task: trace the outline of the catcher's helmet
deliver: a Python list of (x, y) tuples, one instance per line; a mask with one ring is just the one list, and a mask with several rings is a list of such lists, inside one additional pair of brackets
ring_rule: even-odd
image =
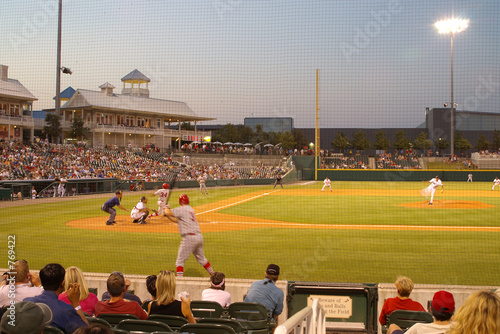
[(181, 196), (180, 194), (179, 200), (179, 204), (182, 205), (188, 205), (189, 203), (189, 198), (186, 194), (182, 194)]
[(165, 183), (162, 185), (163, 189), (168, 189), (169, 187), (170, 186), (166, 183)]

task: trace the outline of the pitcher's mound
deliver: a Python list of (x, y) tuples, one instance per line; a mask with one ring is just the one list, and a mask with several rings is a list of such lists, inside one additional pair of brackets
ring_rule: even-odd
[(404, 203), (398, 204), (401, 206), (413, 208), (425, 208), (432, 209), (436, 208), (441, 209), (476, 209), (491, 208), (495, 206), (481, 202), (477, 201), (450, 200), (434, 200), (433, 204), (430, 206), (428, 201), (418, 202)]

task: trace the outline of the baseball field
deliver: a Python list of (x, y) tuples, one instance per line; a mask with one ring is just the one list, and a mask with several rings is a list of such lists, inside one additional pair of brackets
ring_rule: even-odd
[[(445, 192), (437, 190), (432, 207), (419, 191), (429, 184), (420, 182), (332, 182), (332, 191), (321, 192), (322, 181), (305, 181), (284, 185), (284, 189), (268, 186), (248, 186), (209, 188), (209, 196), (201, 195), (197, 189), (174, 190), (169, 202), (175, 208), (179, 194), (188, 193), (203, 233), (205, 254), (216, 271), (222, 271), (230, 278), (261, 278), (268, 263), (276, 263), (282, 267), (281, 279), (296, 281), (348, 282), (378, 283), (393, 282), (398, 275), (410, 276), (416, 283), (463, 285), (498, 285), (500, 281), (500, 190), (491, 191), (491, 183), (445, 182)], [(127, 274), (152, 274), (164, 269), (174, 269), (180, 239), (176, 225), (163, 218), (153, 218), (145, 225), (133, 224), (127, 212), (117, 209), (117, 225), (105, 226), (107, 215), (99, 209), (112, 194), (86, 196), (0, 202), (0, 260), (0, 268), (7, 268), (9, 250), (18, 258), (26, 259), (32, 269), (39, 269), (49, 262), (58, 262), (65, 266), (76, 265), (86, 272), (109, 272), (119, 270)], [(207, 276), (206, 271), (191, 256), (185, 267), (185, 276)], [(143, 193), (125, 192), (122, 201), (124, 207), (132, 209)], [(149, 197), (148, 207), (157, 208), (156, 197)], [(8, 248), (8, 240), (14, 240), (15, 247)]]

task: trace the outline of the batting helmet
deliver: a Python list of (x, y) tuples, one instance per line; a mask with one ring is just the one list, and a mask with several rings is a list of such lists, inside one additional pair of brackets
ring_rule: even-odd
[(186, 194), (182, 194), (181, 196), (180, 194), (179, 200), (179, 204), (182, 205), (188, 205), (189, 203), (189, 198)]
[(166, 183), (165, 183), (162, 185), (163, 189), (168, 189), (169, 187), (170, 186)]

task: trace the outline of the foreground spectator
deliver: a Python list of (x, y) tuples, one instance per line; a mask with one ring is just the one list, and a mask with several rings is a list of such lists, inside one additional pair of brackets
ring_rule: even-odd
[[(127, 292), (131, 284), (131, 282), (129, 279), (125, 278), (125, 291), (123, 295), (123, 299), (130, 301), (133, 301), (139, 304), (140, 305), (142, 305), (142, 302), (140, 298), (139, 297), (132, 293)], [(101, 297), (102, 302), (110, 299), (110, 295), (108, 291), (105, 291)]]
[(58, 298), (68, 304), (71, 304), (70, 300), (68, 299), (67, 292), (71, 284), (75, 283), (79, 284), (80, 288), (80, 294), (79, 301), (83, 311), (89, 315), (94, 316), (95, 306), (98, 301), (97, 295), (89, 292), (83, 273), (80, 268), (72, 266), (66, 270), (65, 279), (65, 286), (66, 292), (61, 293)]
[(431, 323), (417, 323), (411, 327), (405, 332), (398, 326), (394, 324), (390, 324), (387, 334), (401, 334), (405, 333), (410, 334), (441, 334), (446, 332), (450, 327), (451, 322), (450, 320), (453, 315), (455, 308), (455, 303), (453, 295), (451, 293), (444, 291), (439, 291), (434, 294), (429, 310), (435, 320)]
[(14, 281), (15, 289), (14, 299), (17, 303), (25, 299), (23, 298), (38, 296), (43, 292), (43, 289), (39, 287), (41, 285), (39, 277), (35, 274), (30, 274), (28, 263), (24, 260), (17, 260), (14, 264), (13, 272), (15, 272), (12, 277), (8, 277), (8, 274), (4, 274), (2, 284), (0, 287), (0, 307), (4, 307), (9, 306), (11, 299), (9, 295), (11, 281)]
[(279, 277), (280, 271), (279, 265), (271, 264), (266, 268), (265, 279), (253, 282), (243, 302), (255, 302), (264, 305), (270, 312), (273, 317), (276, 318), (276, 325), (278, 316), (282, 313), (283, 309), (284, 294), (282, 290), (278, 288), (275, 284)]
[(395, 310), (400, 310), (425, 311), (425, 310), (421, 304), (409, 298), (414, 286), (412, 280), (407, 277), (401, 276), (396, 279), (395, 285), (397, 289), (398, 296), (393, 298), (389, 298), (385, 301), (379, 318), (379, 322), (383, 325), (385, 325), (387, 321), (387, 316), (391, 314)]
[(52, 321), (50, 325), (57, 327), (66, 332), (71, 333), (78, 328), (89, 326), (79, 303), (80, 292), (78, 283), (71, 284), (67, 291), (68, 298), (71, 302), (71, 306), (62, 301), (58, 300), (58, 296), (65, 290), (64, 285), (65, 269), (59, 264), (55, 263), (51, 263), (42, 268), (39, 273), (42, 285), (45, 291), (40, 296), (24, 298), (24, 301), (28, 301), (36, 303), (44, 303), (52, 310)]
[(95, 307), (95, 315), (97, 316), (103, 313), (128, 314), (136, 315), (140, 320), (147, 320), (147, 315), (140, 305), (134, 301), (124, 300), (123, 296), (127, 288), (125, 282), (125, 278), (121, 272), (113, 272), (109, 277), (107, 281), (107, 289), (110, 296), (110, 300), (102, 301), (98, 302)]
[(146, 279), (146, 285), (147, 289), (151, 296), (151, 299), (148, 299), (143, 302), (142, 307), (142, 308), (147, 310), (149, 306), (149, 305), (152, 301), (156, 300), (157, 293), (156, 286), (157, 276), (155, 275), (149, 275)]
[(231, 303), (231, 295), (225, 291), (225, 277), (224, 273), (220, 272), (214, 272), (210, 279), (211, 281), (211, 285), (209, 289), (203, 290), (202, 295), (202, 300), (207, 301), (214, 301), (219, 303), (224, 308), (228, 307)]
[(94, 323), (86, 327), (77, 329), (73, 334), (114, 334), (114, 331), (110, 328), (104, 325), (96, 323)]
[(176, 277), (174, 272), (169, 270), (162, 270), (157, 277), (156, 285), (157, 293), (157, 299), (149, 304), (148, 309), (148, 315), (155, 314), (172, 315), (184, 317), (191, 323), (195, 323), (196, 322), (192, 313), (190, 306), (191, 301), (189, 296), (181, 296), (180, 301), (175, 299), (176, 281)]
[(473, 294), (467, 299), (452, 319), (453, 321), (447, 334), (462, 334), (466, 333), (481, 334), (500, 334), (500, 298), (494, 293), (490, 291), (481, 291)]
[(51, 323), (52, 319), (52, 312), (46, 304), (23, 301), (14, 304), (13, 307), (12, 317), (10, 312), (6, 312), (3, 316), (1, 320), (0, 326), (2, 334), (41, 334), (45, 326)]

